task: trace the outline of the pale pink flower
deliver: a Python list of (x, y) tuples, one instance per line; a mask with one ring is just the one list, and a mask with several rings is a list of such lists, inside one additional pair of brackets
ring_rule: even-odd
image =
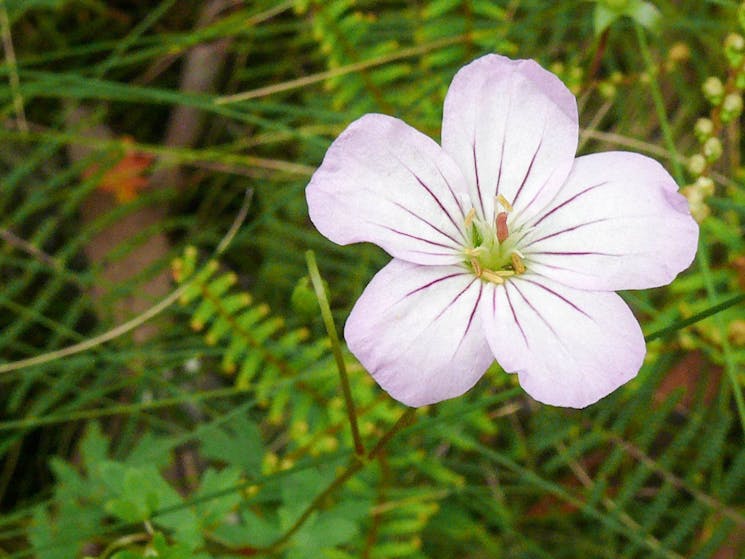
[(355, 121), (334, 141), (306, 190), (310, 218), (321, 233), (336, 243), (375, 242), (394, 258), (371, 280), (346, 321), (345, 338), (351, 351), (390, 395), (409, 406), (421, 406), (461, 395), (475, 384), (495, 358), (506, 371), (517, 373), (521, 386), (535, 399), (548, 404), (581, 408), (595, 402), (637, 375), (646, 351), (640, 326), (616, 290), (649, 288), (667, 284), (693, 261), (699, 231), (672, 177), (655, 160), (629, 152), (606, 152), (575, 158), (578, 139), (577, 101), (559, 79), (532, 61), (488, 55), (471, 62), (456, 74), (445, 99), (441, 146), (400, 120), (374, 113)]

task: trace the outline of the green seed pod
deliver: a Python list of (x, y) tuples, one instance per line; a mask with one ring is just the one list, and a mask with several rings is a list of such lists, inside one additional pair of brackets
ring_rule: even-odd
[(602, 97), (609, 100), (615, 98), (617, 90), (615, 85), (609, 81), (603, 81), (598, 85), (598, 90)]
[(745, 38), (741, 35), (737, 33), (729, 33), (725, 39), (724, 43), (724, 47), (727, 49), (732, 50), (737, 52), (741, 52), (745, 51)]
[(715, 190), (715, 184), (713, 180), (709, 177), (705, 176), (701, 176), (695, 181), (694, 187), (705, 197), (713, 195)]
[(742, 96), (738, 93), (731, 93), (726, 95), (722, 103), (722, 107), (721, 118), (724, 123), (728, 123), (737, 118), (742, 113), (743, 107), (743, 101)]
[(722, 155), (723, 151), (723, 147), (721, 142), (719, 138), (715, 137), (710, 137), (704, 144), (702, 150), (703, 154), (708, 162), (713, 162), (718, 160)]
[(721, 103), (724, 95), (724, 86), (719, 78), (711, 76), (705, 80), (702, 86), (702, 90), (706, 98), (711, 104), (716, 106)]
[(707, 118), (699, 118), (696, 122), (694, 132), (696, 136), (700, 143), (704, 142), (710, 137), (711, 137), (714, 131), (714, 125), (711, 119)]
[(695, 176), (699, 176), (706, 170), (707, 162), (704, 156), (700, 154), (695, 154), (689, 159), (688, 164), (688, 168), (691, 174)]

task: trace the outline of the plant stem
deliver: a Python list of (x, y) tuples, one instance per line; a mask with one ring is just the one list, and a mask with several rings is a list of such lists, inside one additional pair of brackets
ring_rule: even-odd
[(677, 321), (671, 325), (651, 333), (645, 336), (645, 341), (648, 342), (666, 336), (679, 330), (709, 317), (740, 303), (745, 302), (745, 293), (741, 293), (717, 305), (708, 308), (698, 313), (683, 320)]
[(346, 469), (340, 474), (318, 495), (314, 499), (290, 528), (277, 540), (267, 548), (259, 550), (266, 553), (277, 552), (295, 534), (315, 511), (319, 509), (325, 499), (372, 460), (376, 458), (381, 451), (400, 430), (410, 424), (416, 411), (414, 408), (408, 408), (390, 429), (384, 434), (373, 449), (366, 455), (359, 455), (355, 454)]
[(365, 450), (359, 431), (357, 417), (348, 376), (340, 342), (333, 319), (327, 297), (313, 251), (308, 250), (306, 254), (306, 259), (310, 276), (319, 304), (323, 321), (332, 345), (332, 350), (340, 377), (341, 385), (346, 405), (356, 456), (360, 458), (364, 456)]

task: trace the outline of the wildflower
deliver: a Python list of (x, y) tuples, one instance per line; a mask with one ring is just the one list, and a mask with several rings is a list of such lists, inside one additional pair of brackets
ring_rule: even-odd
[(459, 396), (473, 386), (495, 358), (506, 371), (516, 373), (523, 388), (536, 400), (553, 405), (585, 408), (637, 375), (646, 352), (639, 323), (615, 290), (648, 288), (667, 284), (693, 261), (699, 231), (673, 179), (657, 162), (637, 154), (613, 151), (575, 158), (578, 136), (577, 101), (558, 78), (533, 62), (488, 54), (458, 71), (445, 98), (441, 146), (397, 118), (371, 113), (354, 122), (334, 141), (306, 190), (310, 216), (319, 231), (335, 243), (374, 242), (394, 257), (372, 280), (349, 315), (344, 331), (349, 348), (383, 388), (405, 405), (420, 406)]

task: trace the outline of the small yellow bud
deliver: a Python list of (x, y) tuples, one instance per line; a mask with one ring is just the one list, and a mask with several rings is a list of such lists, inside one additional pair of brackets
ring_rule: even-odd
[(677, 42), (673, 44), (668, 53), (668, 57), (670, 61), (677, 62), (681, 62), (690, 59), (691, 53), (690, 47), (685, 43), (681, 42)]
[(694, 187), (705, 197), (713, 195), (715, 190), (715, 184), (713, 180), (709, 177), (705, 176), (701, 176), (695, 181)]
[(724, 44), (724, 48), (739, 52), (745, 50), (745, 38), (738, 33), (729, 33), (725, 39)]
[(702, 86), (702, 90), (706, 98), (714, 105), (719, 105), (722, 101), (724, 93), (724, 86), (719, 78), (711, 76), (705, 80)]
[(728, 337), (732, 342), (736, 346), (745, 346), (745, 320), (739, 319), (731, 322), (728, 326)]
[(696, 154), (691, 156), (688, 162), (688, 168), (692, 175), (698, 176), (702, 174), (706, 168), (707, 162), (704, 156), (700, 154)]
[(722, 155), (723, 151), (723, 147), (721, 141), (718, 137), (712, 137), (707, 139), (703, 146), (702, 151), (707, 161), (712, 162), (717, 161)]
[(616, 86), (612, 83), (608, 81), (604, 81), (599, 84), (598, 90), (602, 97), (606, 99), (611, 99), (615, 98), (617, 91)]
[(698, 139), (702, 143), (713, 134), (714, 130), (714, 125), (711, 119), (707, 118), (699, 118), (696, 122), (694, 129), (695, 134)]
[(737, 33), (730, 33), (726, 38), (724, 42), (724, 53), (731, 67), (734, 68), (738, 67), (742, 62), (744, 58), (745, 44), (745, 38), (741, 35)]
[(743, 101), (742, 96), (738, 93), (730, 93), (724, 97), (722, 104), (721, 118), (723, 122), (727, 123), (732, 121), (740, 115), (743, 109)]

